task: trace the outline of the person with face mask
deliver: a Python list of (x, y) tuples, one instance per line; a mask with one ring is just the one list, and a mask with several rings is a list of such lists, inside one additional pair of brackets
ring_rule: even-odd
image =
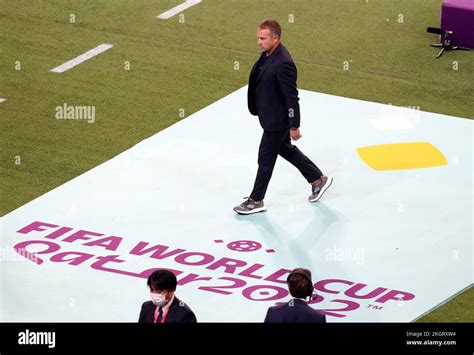
[(138, 323), (197, 323), (196, 317), (192, 310), (183, 302), (175, 296), (177, 281), (176, 277), (170, 270), (156, 270), (148, 277), (147, 285), (150, 290), (150, 296), (151, 300), (143, 303), (139, 317)]

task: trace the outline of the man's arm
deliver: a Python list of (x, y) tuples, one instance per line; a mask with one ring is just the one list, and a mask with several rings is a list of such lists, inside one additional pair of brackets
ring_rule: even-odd
[(144, 305), (146, 304), (142, 304), (142, 305), (139, 317), (138, 323), (144, 323), (145, 321), (145, 312)]
[(299, 128), (300, 124), (300, 113), (298, 92), (296, 83), (297, 79), (297, 70), (295, 64), (292, 62), (284, 62), (281, 67), (277, 75), (278, 80), (281, 91), (285, 99), (289, 120), (289, 128)]
[(258, 61), (257, 61), (252, 68), (249, 77), (249, 83), (248, 87), (247, 98), (248, 108), (250, 113), (255, 116), (258, 114), (257, 111), (256, 101), (255, 94), (255, 88), (257, 79), (255, 70), (258, 63)]
[(272, 310), (272, 307), (269, 307), (267, 311), (267, 313), (264, 320), (264, 323), (271, 323), (271, 319), (270, 314)]
[(182, 318), (181, 322), (186, 323), (197, 323), (197, 320), (195, 315), (193, 311), (189, 309), (187, 309), (186, 314), (185, 312)]

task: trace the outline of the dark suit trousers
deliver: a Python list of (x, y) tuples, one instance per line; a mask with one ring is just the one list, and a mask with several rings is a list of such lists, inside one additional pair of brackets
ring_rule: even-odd
[(263, 200), (276, 162), (277, 156), (279, 155), (296, 167), (309, 183), (320, 178), (323, 174), (318, 167), (295, 146), (291, 144), (289, 129), (285, 129), (281, 131), (264, 131), (262, 137), (259, 148), (258, 161), (258, 170), (253, 190), (250, 196), (251, 199), (258, 201)]

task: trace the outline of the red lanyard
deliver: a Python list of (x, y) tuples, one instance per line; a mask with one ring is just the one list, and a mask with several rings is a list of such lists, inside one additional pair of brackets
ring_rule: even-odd
[[(157, 321), (159, 313), (159, 307), (157, 306), (154, 313), (154, 323), (157, 323)], [(166, 311), (167, 312), (164, 312), (160, 323), (164, 323), (170, 308), (169, 306)]]

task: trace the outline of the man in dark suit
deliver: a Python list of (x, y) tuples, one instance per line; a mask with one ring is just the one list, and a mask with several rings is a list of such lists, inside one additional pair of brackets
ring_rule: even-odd
[(324, 315), (315, 310), (308, 305), (305, 300), (308, 296), (310, 299), (314, 290), (310, 270), (301, 268), (297, 268), (292, 271), (288, 277), (287, 280), (289, 291), (293, 299), (287, 303), (269, 308), (264, 321), (266, 323), (326, 323), (326, 319)]
[(291, 144), (291, 139), (297, 140), (301, 137), (300, 128), (300, 112), (297, 85), (297, 69), (288, 51), (280, 41), (281, 33), (281, 28), (276, 20), (266, 20), (260, 24), (257, 30), (258, 44), (262, 52), (260, 57), (253, 67), (249, 78), (248, 95), (248, 109), (252, 115), (258, 115), (260, 124), (264, 131), (259, 147), (258, 162), (258, 170), (252, 193), (242, 204), (234, 207), (234, 211), (240, 214), (249, 214), (266, 211), (263, 201), (273, 170), (278, 154), (296, 167), (311, 185), (311, 194), (308, 198), (310, 202), (318, 201), (331, 184), (333, 179), (323, 174), (316, 165), (295, 146)]
[(148, 278), (147, 284), (150, 289), (150, 295), (152, 300), (143, 303), (139, 317), (139, 323), (197, 323), (196, 317), (192, 310), (175, 296), (175, 292), (177, 284), (176, 276), (168, 270), (156, 270)]

